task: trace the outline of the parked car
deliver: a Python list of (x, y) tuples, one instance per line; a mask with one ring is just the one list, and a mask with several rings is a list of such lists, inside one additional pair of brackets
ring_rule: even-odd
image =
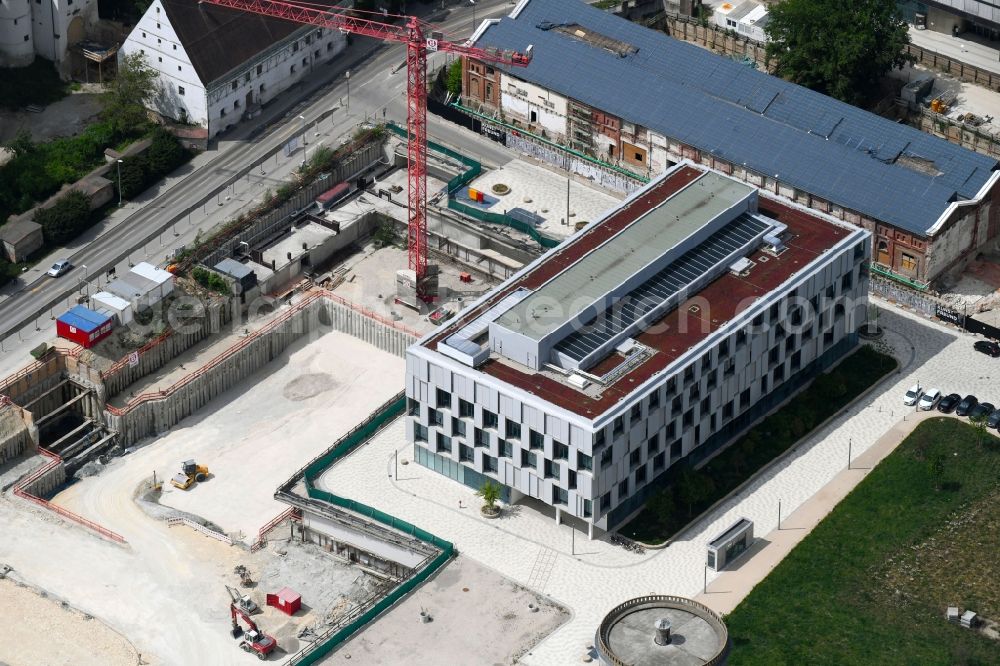
[(938, 404), (941, 398), (941, 391), (936, 388), (930, 389), (921, 396), (918, 402), (918, 408), (923, 411), (930, 411)]
[(1000, 427), (1000, 409), (996, 409), (989, 415), (987, 423), (988, 427), (992, 428), (996, 428)]
[(63, 259), (54, 263), (51, 268), (47, 271), (47, 275), (53, 277), (59, 277), (67, 272), (72, 268), (72, 264), (67, 260)]
[(903, 404), (907, 406), (911, 406), (915, 405), (922, 395), (922, 389), (919, 384), (917, 384), (910, 387), (904, 395)]
[(989, 415), (995, 410), (995, 406), (992, 403), (984, 402), (979, 404), (968, 414), (971, 421), (976, 422), (988, 419)]
[(961, 402), (957, 406), (955, 412), (957, 416), (968, 416), (973, 409), (978, 405), (978, 400), (975, 396), (970, 394), (964, 397)]
[(1000, 357), (1000, 346), (997, 342), (986, 340), (982, 340), (974, 342), (974, 348), (975, 350), (993, 357)]
[(960, 395), (956, 393), (952, 393), (942, 398), (939, 402), (937, 407), (939, 412), (946, 413), (951, 413), (956, 407), (962, 399)]

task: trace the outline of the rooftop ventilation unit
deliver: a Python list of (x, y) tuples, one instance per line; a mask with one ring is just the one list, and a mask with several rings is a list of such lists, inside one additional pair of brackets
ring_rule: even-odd
[(772, 225), (772, 229), (764, 236), (763, 241), (764, 246), (763, 251), (768, 254), (775, 256), (779, 255), (787, 249), (781, 237), (787, 232), (787, 225), (775, 221), (771, 221)]
[(731, 264), (729, 268), (730, 273), (737, 276), (744, 276), (748, 275), (751, 269), (756, 263), (748, 258), (744, 257)]
[(567, 378), (567, 382), (572, 386), (580, 390), (584, 390), (589, 386), (591, 382), (582, 376), (574, 373)]

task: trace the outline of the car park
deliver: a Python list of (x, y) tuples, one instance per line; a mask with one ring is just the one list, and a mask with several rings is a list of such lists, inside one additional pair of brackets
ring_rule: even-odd
[(67, 260), (63, 259), (55, 262), (47, 272), (47, 275), (51, 277), (59, 277), (67, 272), (72, 268), (72, 264)]
[(941, 391), (936, 388), (931, 388), (922, 395), (918, 401), (918, 408), (923, 411), (930, 411), (938, 404), (941, 398)]
[(942, 398), (939, 402), (937, 406), (938, 411), (944, 413), (952, 413), (962, 399), (960, 395), (956, 393), (952, 393)]
[(973, 409), (978, 405), (978, 400), (975, 396), (970, 394), (965, 396), (957, 406), (955, 410), (956, 415), (961, 416), (968, 416)]
[(915, 405), (922, 395), (922, 389), (919, 384), (917, 384), (910, 387), (904, 395), (903, 404), (907, 406), (911, 406)]

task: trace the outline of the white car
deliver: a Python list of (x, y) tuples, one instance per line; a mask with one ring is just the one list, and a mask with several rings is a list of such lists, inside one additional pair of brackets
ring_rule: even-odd
[(935, 387), (925, 392), (920, 398), (918, 402), (918, 408), (923, 411), (929, 411), (935, 408), (941, 397), (941, 391)]
[(64, 259), (65, 260), (60, 260), (54, 263), (52, 267), (47, 271), (47, 275), (53, 277), (59, 277), (69, 271), (72, 267), (72, 265), (69, 261)]
[(919, 384), (917, 384), (908, 389), (904, 397), (903, 404), (907, 406), (914, 406), (921, 397), (923, 392)]

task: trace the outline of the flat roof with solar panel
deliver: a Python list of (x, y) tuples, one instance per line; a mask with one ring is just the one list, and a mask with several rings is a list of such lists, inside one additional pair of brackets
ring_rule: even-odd
[(417, 345), (458, 365), (451, 366), (519, 389), (535, 397), (579, 415), (596, 418), (638, 389), (645, 381), (663, 373), (677, 372), (687, 353), (742, 322), (751, 309), (781, 293), (783, 285), (820, 266), (834, 247), (862, 243), (868, 232), (758, 190), (719, 172), (685, 161), (633, 195), (617, 209), (540, 258)]

